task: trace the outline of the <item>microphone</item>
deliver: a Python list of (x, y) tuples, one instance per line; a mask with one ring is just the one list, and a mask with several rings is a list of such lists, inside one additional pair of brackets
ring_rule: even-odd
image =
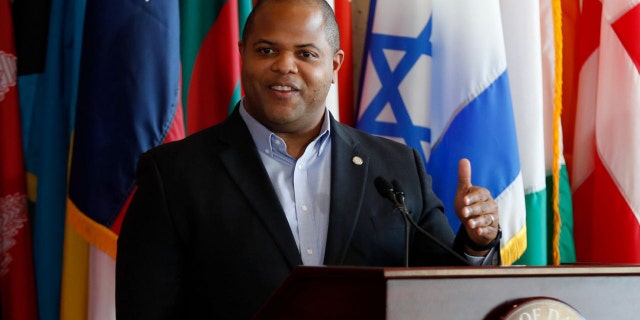
[(398, 205), (396, 197), (394, 190), (394, 188), (391, 183), (388, 182), (388, 181), (381, 177), (377, 177), (374, 181), (374, 183), (379, 193), (391, 201), (396, 205)]
[(409, 244), (409, 233), (407, 221), (411, 223), (418, 231), (447, 252), (466, 265), (471, 265), (469, 261), (453, 250), (430, 233), (417, 224), (408, 211), (405, 204), (405, 195), (398, 182), (394, 180), (390, 183), (382, 177), (378, 177), (373, 181), (379, 193), (391, 201), (402, 214), (405, 221), (405, 266), (408, 266)]
[[(388, 199), (394, 204), (396, 209), (400, 209), (401, 212), (403, 212), (404, 225), (404, 233), (405, 237), (404, 242), (404, 266), (407, 267), (409, 266), (409, 245), (410, 241), (409, 236), (410, 236), (408, 215), (404, 213), (406, 211), (406, 207), (404, 205), (404, 194), (402, 191), (401, 202), (398, 198), (398, 192), (394, 191), (394, 186), (382, 177), (378, 177), (373, 181), (379, 193), (384, 196)], [(404, 212), (401, 208), (405, 207)]]

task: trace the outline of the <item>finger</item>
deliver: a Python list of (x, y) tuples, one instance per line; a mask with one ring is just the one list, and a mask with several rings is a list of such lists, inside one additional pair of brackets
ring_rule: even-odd
[[(471, 218), (475, 219), (482, 218), (481, 225), (485, 220), (492, 219), (486, 216), (491, 214), (492, 216), (498, 212), (498, 204), (494, 201), (478, 201), (471, 205), (468, 205), (463, 208), (463, 216), (467, 218)], [(467, 195), (468, 200), (474, 197), (471, 195)], [(494, 215), (494, 219), (496, 218)]]
[(469, 219), (468, 222), (469, 227), (475, 229), (475, 228), (484, 227), (492, 227), (495, 221), (495, 218), (490, 214), (486, 214), (478, 216)]
[(466, 200), (466, 205), (470, 205), (475, 203), (482, 202), (490, 201), (491, 199), (491, 195), (488, 189), (474, 186), (472, 186), (467, 190), (465, 198)]
[(485, 215), (478, 218), (468, 220), (467, 225), (476, 235), (481, 236), (484, 234), (490, 234), (495, 231), (496, 227), (494, 220), (490, 219), (491, 215)]
[(494, 225), (495, 219), (492, 214), (489, 214), (485, 216), (487, 221), (486, 222), (486, 226), (492, 227)]
[(464, 158), (459, 161), (458, 174), (458, 189), (461, 190), (465, 190), (471, 187), (472, 186), (471, 181), (471, 166), (469, 160), (465, 158)]
[(491, 235), (495, 232), (495, 227), (477, 227), (479, 228), (475, 228), (474, 231), (477, 236), (486, 237), (487, 240), (491, 240), (496, 237)]

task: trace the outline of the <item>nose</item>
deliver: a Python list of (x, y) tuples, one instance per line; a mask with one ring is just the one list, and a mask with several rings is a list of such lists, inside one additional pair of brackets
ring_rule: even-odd
[(291, 53), (285, 52), (278, 55), (273, 62), (271, 69), (275, 72), (283, 74), (297, 73), (297, 66), (295, 56)]

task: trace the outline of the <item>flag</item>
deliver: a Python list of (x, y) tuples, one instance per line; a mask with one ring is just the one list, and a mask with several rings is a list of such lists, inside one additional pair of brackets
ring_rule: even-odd
[(564, 40), (562, 29), (562, 9), (560, 0), (540, 1), (542, 36), (543, 93), (544, 105), (545, 131), (545, 159), (547, 194), (547, 221), (548, 230), (547, 244), (548, 251), (547, 256), (549, 264), (556, 265), (575, 262), (575, 250), (573, 234), (573, 214), (572, 199), (567, 168), (564, 155), (563, 130), (561, 116), (564, 109), (562, 101), (563, 92), (562, 79), (564, 72), (563, 54)]
[[(572, 222), (571, 229), (571, 237), (569, 240), (566, 224), (567, 223), (563, 222), (559, 239), (559, 247), (561, 263), (567, 262), (576, 262), (575, 238), (573, 232), (574, 226), (573, 221), (574, 217), (565, 217), (562, 208), (570, 205), (573, 213), (573, 197), (570, 182), (570, 175), (573, 171), (574, 139), (577, 101), (578, 64), (576, 59), (577, 41), (577, 29), (580, 13), (581, 0), (574, 0), (570, 1), (561, 1), (562, 18), (561, 22), (562, 28), (562, 55), (565, 57), (562, 62), (562, 110), (561, 117), (562, 139), (561, 143), (563, 147), (562, 153), (565, 163), (561, 170), (561, 179), (567, 181), (566, 184), (559, 188), (560, 194), (560, 211), (564, 221), (570, 220)], [(562, 203), (571, 196), (572, 202), (567, 205)]]
[[(60, 297), (65, 221), (68, 159), (71, 129), (75, 105), (75, 97), (79, 64), (83, 12), (74, 11), (82, 5), (82, 1), (55, 0), (48, 2), (31, 3), (35, 8), (20, 1), (14, 2), (17, 42), (23, 45), (19, 52), (20, 56), (39, 56), (42, 51), (41, 43), (47, 44), (43, 62), (33, 59), (18, 60), (18, 83), (22, 118), (24, 151), (27, 174), (27, 186), (30, 209), (33, 219), (33, 245), (39, 317), (43, 319), (60, 319)], [(32, 21), (41, 15), (48, 17), (45, 30), (33, 32), (42, 25), (40, 21)], [(45, 35), (46, 40), (39, 39), (39, 35)]]
[[(329, 110), (336, 120), (341, 121), (340, 116), (340, 102), (339, 95), (340, 81), (340, 77), (337, 82), (332, 84), (327, 95), (326, 102), (326, 106)], [(335, 15), (335, 0), (327, 0), (327, 2), (334, 10)]]
[(578, 80), (577, 64), (575, 60), (576, 54), (577, 26), (580, 13), (581, 0), (566, 0), (561, 2), (562, 18), (561, 22), (562, 28), (562, 53), (564, 57), (562, 64), (563, 71), (562, 76), (562, 106), (563, 104), (561, 119), (563, 131), (563, 153), (566, 163), (566, 169), (568, 173), (572, 172), (574, 132), (575, 132), (575, 117), (577, 101), (577, 78)]
[(545, 180), (545, 155), (543, 93), (543, 80), (539, 0), (509, 1), (501, 0), (500, 4), (509, 77), (509, 83), (511, 91), (518, 143), (526, 208), (526, 227), (519, 231), (526, 234), (526, 250), (516, 264), (535, 265), (547, 265), (547, 221), (546, 217), (547, 193), (547, 186)]
[[(62, 267), (60, 283), (59, 314), (50, 316), (54, 318), (73, 320), (74, 319), (86, 319), (88, 314), (88, 299), (89, 249), (88, 243), (78, 235), (65, 212), (65, 220), (62, 248)], [(60, 16), (59, 21), (65, 36), (65, 47), (69, 51), (66, 55), (68, 60), (62, 64), (69, 69), (68, 76), (69, 80), (64, 88), (63, 96), (66, 97), (70, 112), (70, 131), (67, 137), (67, 141), (71, 140), (70, 136), (73, 129), (77, 99), (80, 63), (86, 1), (81, 0), (77, 1), (58, 1), (54, 3), (55, 12)], [(71, 144), (67, 142), (65, 151), (66, 155), (65, 166), (65, 173), (68, 163), (68, 155)], [(64, 198), (65, 202), (68, 195), (65, 192)]]
[(338, 74), (338, 97), (339, 121), (350, 126), (355, 126), (354, 87), (353, 59), (352, 36), (352, 0), (335, 0), (334, 9), (340, 33), (340, 45), (345, 54), (343, 62)]
[(488, 188), (500, 207), (500, 222), (503, 230), (502, 249), (503, 262), (508, 265), (519, 258), (525, 246), (525, 202), (509, 83), (499, 5), (498, 1), (460, 1), (454, 2), (441, 0), (400, 3), (396, 1), (378, 0), (371, 2), (365, 47), (357, 126), (366, 131), (401, 141), (418, 150), (427, 163), (427, 170), (433, 178), (434, 191), (443, 201), (448, 218), (454, 230), (461, 226), (452, 206), (457, 183), (457, 168), (460, 158), (470, 158), (473, 173), (472, 183)]
[[(517, 264), (534, 265), (560, 264), (553, 257), (555, 252), (559, 255), (557, 245), (554, 241), (560, 233), (554, 227), (562, 227), (564, 255), (568, 262), (573, 262), (573, 249), (571, 200), (567, 174), (562, 155), (561, 131), (558, 113), (561, 109), (555, 98), (562, 93), (556, 88), (556, 75), (561, 75), (562, 68), (556, 66), (556, 49), (562, 50), (553, 41), (562, 39), (555, 36), (555, 30), (559, 30), (559, 25), (554, 24), (552, 6), (552, 1), (531, 1), (501, 1), (501, 8), (509, 73), (510, 86), (512, 94), (525, 193), (526, 213), (527, 249)], [(556, 218), (553, 202), (561, 199), (562, 214)], [(558, 190), (565, 192), (558, 197)], [(555, 182), (554, 177), (558, 177), (560, 183)], [(560, 167), (553, 167), (554, 162)]]
[(572, 180), (575, 214), (575, 233), (576, 253), (578, 262), (603, 263), (640, 263), (640, 226), (638, 222), (640, 211), (640, 173), (638, 166), (640, 159), (640, 40), (637, 35), (640, 28), (640, 1), (583, 0), (578, 31), (582, 38), (577, 39), (576, 60), (579, 64), (579, 82), (574, 141), (573, 173)]
[(229, 1), (217, 0), (181, 0), (180, 5), (181, 30), (180, 48), (182, 63), (182, 73), (183, 85), (182, 102), (186, 109), (186, 119), (187, 129), (189, 134), (203, 129), (220, 122), (227, 117), (241, 98), (240, 69), (240, 57), (238, 47), (240, 36), (241, 22), (243, 26), (251, 6), (250, 2), (233, 0)]
[[(86, 0), (77, 1), (57, 1), (52, 3), (52, 27), (60, 31), (62, 38), (53, 37), (61, 42), (61, 53), (66, 58), (59, 60), (52, 60), (52, 69), (57, 70), (64, 70), (66, 79), (64, 85), (56, 89), (55, 77), (48, 77), (44, 85), (50, 87), (62, 96), (61, 102), (65, 109), (68, 120), (64, 123), (67, 128), (64, 135), (58, 137), (60, 150), (54, 150), (60, 161), (58, 165), (65, 167), (57, 169), (65, 173), (64, 179), (56, 183), (67, 188), (67, 171), (71, 132), (73, 128), (77, 95), (85, 8)], [(85, 319), (87, 314), (86, 308), (87, 294), (87, 276), (89, 267), (87, 262), (88, 246), (86, 242), (78, 236), (65, 217), (66, 205), (62, 214), (62, 221), (64, 221), (62, 241), (56, 244), (62, 246), (61, 274), (57, 276), (59, 291), (55, 293), (58, 298), (55, 313), (52, 312), (46, 316), (51, 319)], [(64, 193), (56, 193), (56, 202), (62, 201), (66, 202), (66, 192)], [(69, 236), (76, 235), (75, 239)]]
[(91, 245), (88, 250), (88, 296), (87, 317), (91, 319), (113, 318), (115, 314), (115, 269), (116, 243), (122, 219), (135, 188), (135, 171), (138, 158), (141, 153), (164, 142), (184, 138), (180, 90), (179, 15), (177, 1), (129, 1), (119, 0), (105, 2), (87, 2), (86, 8), (77, 104), (70, 165), (67, 218), (76, 233)]
[(0, 213), (0, 318), (7, 320), (38, 319), (31, 235), (31, 228), (27, 211), (26, 178), (24, 163), (19, 103), (17, 89), (17, 60), (14, 40), (10, 0), (0, 0), (0, 54), (0, 155)]
[(253, 4), (252, 0), (238, 0), (238, 19), (240, 28), (239, 31), (239, 36), (242, 37), (242, 36), (246, 22), (246, 20), (252, 9), (253, 5)]

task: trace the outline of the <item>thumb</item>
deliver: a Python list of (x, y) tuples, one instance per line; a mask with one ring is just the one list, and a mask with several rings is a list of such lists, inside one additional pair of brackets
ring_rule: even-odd
[(459, 161), (458, 170), (458, 190), (465, 190), (471, 187), (472, 186), (471, 181), (471, 165), (469, 160), (465, 158), (464, 158)]

